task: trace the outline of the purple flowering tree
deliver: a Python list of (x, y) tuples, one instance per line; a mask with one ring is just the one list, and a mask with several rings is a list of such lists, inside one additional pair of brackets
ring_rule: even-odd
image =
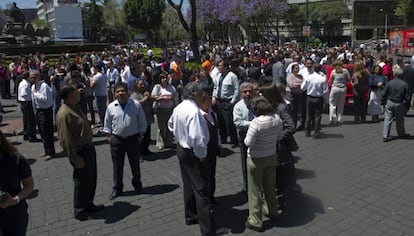
[(207, 31), (215, 29), (222, 29), (229, 30), (229, 27), (238, 28), (242, 33), (244, 40), (247, 36), (246, 29), (250, 32), (256, 32), (271, 31), (274, 26), (273, 22), (277, 22), (278, 16), (287, 11), (289, 6), (285, 0), (207, 0), (196, 0), (198, 18), (204, 26)]

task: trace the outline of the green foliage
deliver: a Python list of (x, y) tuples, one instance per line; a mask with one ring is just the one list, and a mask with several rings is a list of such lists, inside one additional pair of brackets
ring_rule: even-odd
[(195, 71), (199, 69), (200, 69), (201, 65), (199, 63), (195, 62), (185, 62), (184, 65), (184, 69), (188, 71)]
[(173, 41), (178, 40), (188, 39), (188, 35), (187, 33), (182, 26), (182, 25), (175, 10), (169, 5), (167, 5), (162, 17), (162, 24), (159, 29), (158, 36), (159, 39), (164, 41), (165, 42), (169, 42)]
[(413, 18), (414, 12), (414, 4), (413, 0), (396, 0), (397, 4), (395, 9), (394, 11), (395, 15), (401, 17), (403, 20), (405, 25), (414, 25), (414, 16)]
[(91, 30), (91, 40), (93, 41), (97, 41), (98, 37), (97, 33), (101, 31), (104, 25), (103, 16), (102, 11), (103, 13), (103, 7), (99, 5), (96, 4), (96, 0), (92, 0), (89, 4), (87, 1), (84, 5), (84, 14), (83, 16), (84, 20), (84, 24), (87, 28), (89, 26)]
[(45, 20), (42, 20), (37, 18), (33, 20), (32, 20), (31, 24), (36, 27), (46, 27), (47, 25), (47, 24)]
[(124, 4), (124, 10), (127, 24), (136, 29), (140, 29), (149, 31), (150, 30), (155, 30), (159, 28), (162, 22), (162, 14), (166, 7), (164, 0), (126, 0)]
[(103, 30), (103, 34), (107, 40), (107, 41), (116, 43), (121, 42), (126, 42), (131, 36), (129, 33), (131, 32), (126, 24), (125, 14), (116, 0), (104, 0), (103, 5), (103, 13), (104, 25), (105, 29)]
[[(311, 27), (312, 34), (320, 35), (323, 28), (324, 32), (324, 35), (334, 36), (335, 35), (342, 35), (342, 25), (341, 20), (345, 18), (351, 18), (351, 12), (348, 8), (344, 1), (336, 0), (335, 1), (317, 2), (309, 3), (308, 7), (309, 11), (308, 19), (308, 23)], [(303, 27), (306, 23), (306, 4), (292, 4), (290, 8), (287, 12), (285, 18), (286, 23), (290, 24), (297, 32), (301, 32)]]

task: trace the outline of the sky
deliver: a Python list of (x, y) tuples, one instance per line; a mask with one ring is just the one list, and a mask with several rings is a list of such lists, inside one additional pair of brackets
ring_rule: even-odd
[(36, 8), (36, 0), (1, 0), (0, 3), (0, 5), (2, 9), (6, 9), (6, 5), (9, 4), (13, 3), (11, 2), (16, 2), (18, 7), (22, 9), (27, 8)]
[[(16, 2), (18, 7), (21, 9), (30, 8), (36, 8), (36, 0), (0, 0), (0, 5), (2, 9), (6, 9), (6, 5), (9, 4), (13, 3), (11, 2)], [(81, 0), (81, 2), (85, 2), (88, 0)]]

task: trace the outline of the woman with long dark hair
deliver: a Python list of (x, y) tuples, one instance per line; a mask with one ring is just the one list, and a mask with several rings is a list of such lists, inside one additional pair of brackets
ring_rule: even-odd
[(28, 206), (25, 200), (32, 192), (34, 187), (34, 182), (31, 173), (31, 169), (27, 161), (5, 137), (0, 129), (0, 235), (7, 236), (25, 236), (28, 223), (28, 214), (27, 210)]

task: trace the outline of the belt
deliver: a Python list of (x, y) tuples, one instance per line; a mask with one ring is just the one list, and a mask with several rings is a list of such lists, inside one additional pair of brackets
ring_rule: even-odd
[(388, 99), (389, 100), (395, 103), (401, 103), (404, 101), (400, 100)]
[(318, 98), (318, 99), (323, 97), (312, 96), (310, 95), (306, 95), (309, 97), (314, 98)]
[(138, 136), (138, 133), (128, 136), (123, 136), (112, 134), (113, 135), (119, 139), (124, 140)]
[(46, 111), (53, 108), (52, 107), (52, 106), (48, 108), (36, 108), (37, 111)]
[(220, 98), (216, 98), (217, 101), (224, 102), (229, 102), (232, 100), (230, 99)]

